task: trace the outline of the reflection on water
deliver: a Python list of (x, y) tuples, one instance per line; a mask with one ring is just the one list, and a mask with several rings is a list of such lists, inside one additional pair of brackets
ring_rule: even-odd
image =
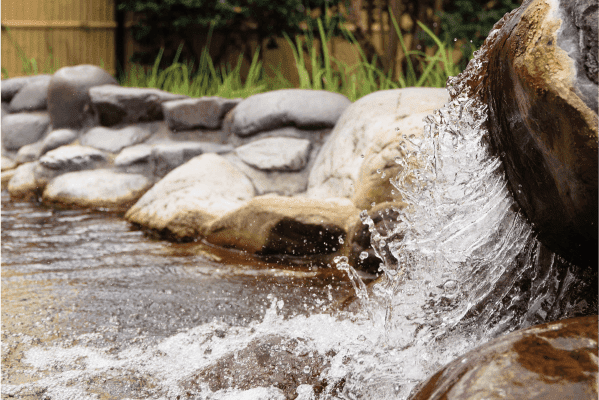
[(235, 326), (247, 326), (253, 321), (262, 319), (274, 296), (285, 305), (279, 312), (285, 318), (322, 310), (351, 293), (351, 288), (344, 276), (334, 270), (307, 266), (299, 267), (292, 271), (275, 264), (261, 263), (243, 255), (210, 253), (200, 244), (180, 244), (152, 239), (134, 229), (118, 214), (91, 212), (84, 210), (50, 210), (31, 202), (10, 202), (5, 190), (2, 196), (2, 380), (4, 387), (38, 380), (43, 376), (68, 371), (68, 367), (33, 368), (24, 361), (32, 347), (48, 348), (54, 346), (65, 349), (81, 346), (114, 355), (138, 345), (148, 346), (202, 324), (217, 323), (223, 330)]

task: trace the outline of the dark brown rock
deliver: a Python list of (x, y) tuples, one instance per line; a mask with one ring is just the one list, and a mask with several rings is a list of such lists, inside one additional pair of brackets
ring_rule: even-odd
[(79, 129), (94, 123), (95, 116), (92, 109), (89, 93), (91, 87), (108, 84), (118, 85), (116, 79), (99, 67), (91, 65), (79, 65), (59, 69), (52, 77), (48, 89), (48, 109), (52, 124), (55, 129), (66, 128), (75, 129)]
[(544, 324), (514, 332), (496, 339), (476, 349), (453, 361), (422, 384), (410, 395), (410, 400), (504, 399), (573, 399), (597, 399), (597, 355), (598, 319), (595, 315)]
[(526, 3), (508, 18), (500, 22), (501, 28), (489, 50), (487, 78), (484, 84), (484, 99), (489, 107), (489, 124), (493, 145), (501, 155), (513, 195), (529, 220), (533, 223), (539, 239), (553, 251), (574, 263), (597, 268), (598, 218), (598, 150), (597, 83), (588, 77), (596, 76), (597, 38), (588, 33), (597, 31), (597, 1), (575, 2), (560, 2), (560, 9), (555, 12), (553, 3), (546, 0), (535, 0)]

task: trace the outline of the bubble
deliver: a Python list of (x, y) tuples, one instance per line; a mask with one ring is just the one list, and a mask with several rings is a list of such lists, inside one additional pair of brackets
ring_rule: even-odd
[(338, 240), (340, 244), (344, 244), (344, 240), (340, 235), (338, 239)]
[(362, 251), (364, 252), (361, 252), (359, 257), (361, 261), (362, 260), (366, 260), (364, 259), (368, 258), (368, 253), (366, 251)]
[(308, 374), (312, 371), (311, 370), (310, 366), (305, 366), (303, 370), (304, 373)]
[(364, 159), (365, 157), (365, 155), (363, 154), (361, 154), (361, 158)]

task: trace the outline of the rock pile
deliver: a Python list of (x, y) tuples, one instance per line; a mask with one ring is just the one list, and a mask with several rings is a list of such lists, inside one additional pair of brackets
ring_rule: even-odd
[[(350, 253), (356, 255), (368, 247), (368, 233), (347, 235), (362, 225), (358, 218), (360, 210), (372, 208), (372, 203), (388, 202), (390, 206), (401, 206), (394, 198), (389, 180), (397, 173), (398, 133), (422, 135), (423, 117), (448, 101), (446, 89), (416, 88), (381, 91), (362, 98), (353, 104), (342, 95), (324, 91), (289, 89), (255, 95), (245, 99), (227, 99), (215, 97), (191, 98), (154, 89), (120, 87), (112, 77), (98, 67), (82, 65), (64, 68), (51, 75), (2, 80), (2, 181), (13, 197), (36, 197), (53, 206), (71, 206), (122, 210), (129, 221), (177, 240), (205, 239), (214, 244), (243, 250), (253, 254), (285, 256), (327, 256)], [(363, 266), (378, 268), (378, 263), (361, 262)]]

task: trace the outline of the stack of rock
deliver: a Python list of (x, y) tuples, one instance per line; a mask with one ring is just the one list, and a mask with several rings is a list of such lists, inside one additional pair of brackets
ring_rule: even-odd
[[(123, 210), (128, 221), (178, 240), (204, 238), (214, 244), (262, 255), (307, 256), (356, 255), (369, 247), (369, 233), (357, 218), (361, 210), (369, 210), (375, 219), (381, 209), (402, 205), (394, 198), (389, 180), (398, 172), (394, 157), (401, 155), (398, 147), (399, 133), (421, 135), (424, 117), (448, 101), (446, 89), (414, 88), (375, 92), (352, 104), (345, 96), (325, 91), (289, 89), (255, 95), (245, 99), (227, 99), (216, 97), (191, 98), (154, 89), (120, 87), (110, 74), (95, 66), (64, 67), (53, 75), (16, 78), (2, 81), (2, 181), (13, 198), (34, 197), (57, 207), (69, 206)], [(373, 256), (362, 265), (378, 268)]]

